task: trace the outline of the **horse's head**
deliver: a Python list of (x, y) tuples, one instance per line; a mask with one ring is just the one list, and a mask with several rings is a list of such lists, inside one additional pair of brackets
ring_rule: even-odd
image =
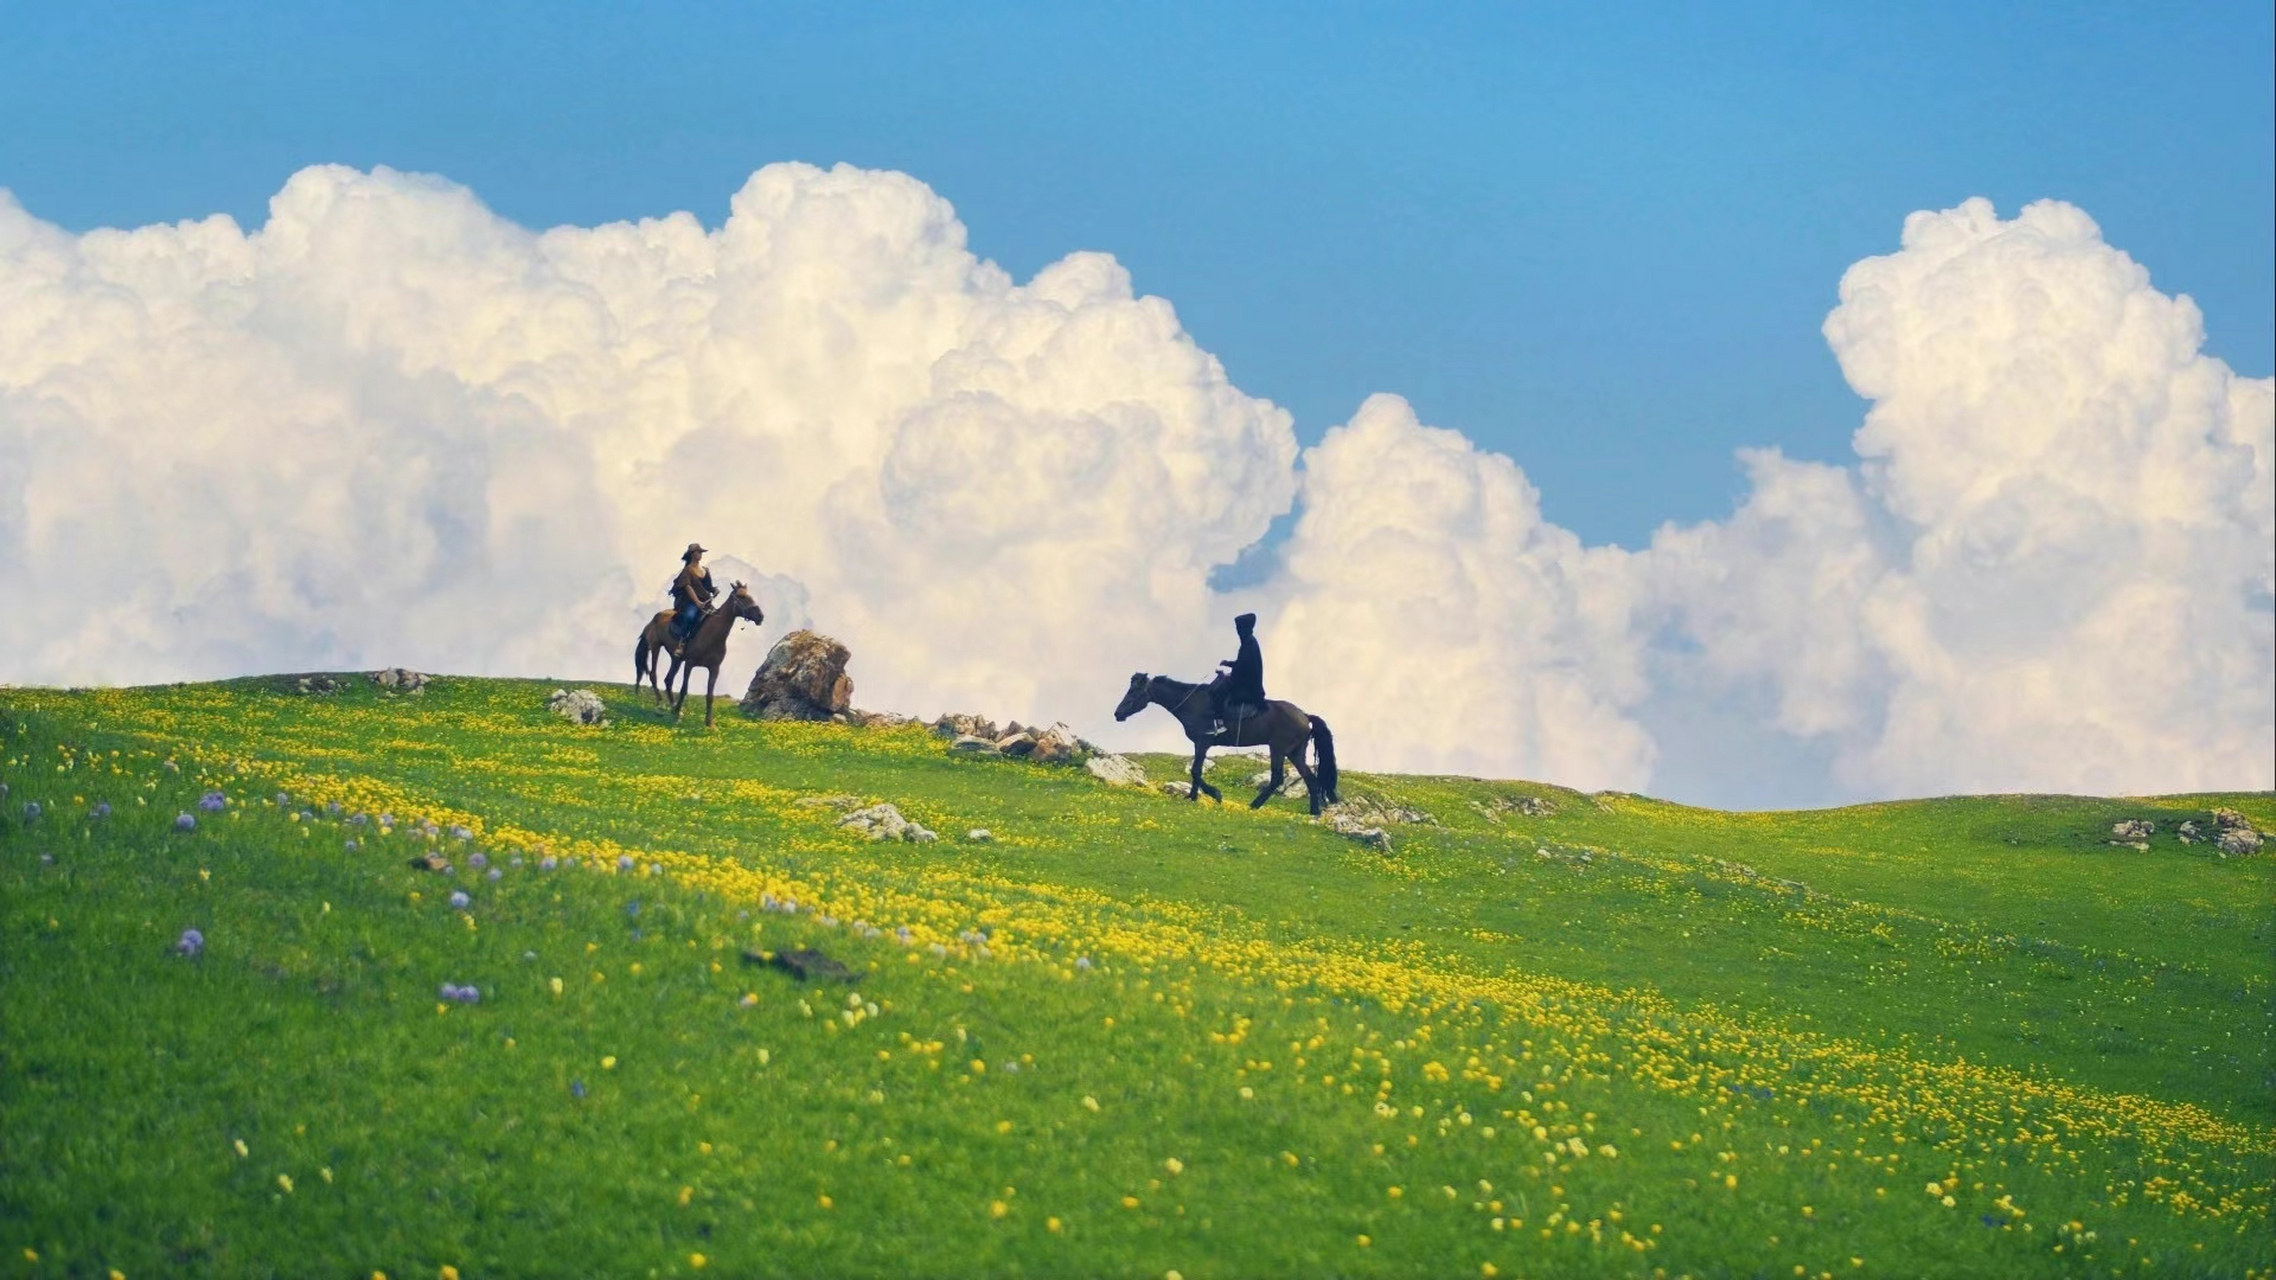
[(745, 583), (738, 581), (733, 583), (725, 607), (732, 616), (746, 618), (756, 624), (764, 624), (764, 612), (749, 591)]
[(1119, 723), (1142, 710), (1150, 703), (1150, 677), (1141, 671), (1132, 676), (1128, 689), (1114, 712), (1114, 717)]

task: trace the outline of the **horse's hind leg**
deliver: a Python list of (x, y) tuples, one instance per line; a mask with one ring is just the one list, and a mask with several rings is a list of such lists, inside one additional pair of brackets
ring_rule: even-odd
[(1267, 782), (1260, 790), (1249, 806), (1253, 809), (1262, 807), (1272, 795), (1279, 791), (1285, 782), (1285, 759), (1281, 750), (1276, 744), (1270, 748), (1270, 776)]
[(1300, 744), (1289, 757), (1299, 776), (1305, 784), (1311, 816), (1317, 817), (1321, 812), (1323, 803), (1317, 777), (1306, 763), (1306, 747)]

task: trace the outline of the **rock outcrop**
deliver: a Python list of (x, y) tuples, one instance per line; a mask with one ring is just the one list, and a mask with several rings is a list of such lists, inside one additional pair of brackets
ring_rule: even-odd
[(947, 713), (939, 717), (931, 726), (935, 734), (952, 739), (950, 750), (962, 753), (1020, 758), (1045, 763), (1070, 763), (1093, 755), (1097, 748), (1077, 736), (1065, 723), (1056, 723), (1047, 728), (1020, 725), (1016, 720), (1001, 728), (984, 716), (962, 713)]
[(937, 839), (937, 833), (907, 819), (891, 803), (880, 803), (848, 813), (839, 820), (838, 826), (860, 832), (872, 841), (895, 840), (927, 844)]
[(555, 689), (546, 703), (549, 710), (576, 724), (600, 725), (605, 723), (605, 708), (600, 697), (591, 691), (582, 689), (573, 691)]
[(2217, 850), (2224, 856), (2245, 856), (2259, 852), (2264, 842), (2264, 836), (2242, 813), (2227, 809), (2214, 809), (2212, 815), (2216, 832), (2214, 839)]
[(1120, 755), (1102, 754), (1090, 757), (1085, 763), (1086, 770), (1102, 781), (1111, 785), (1144, 787), (1148, 785), (1148, 779), (1143, 767), (1136, 762)]
[(762, 720), (826, 721), (843, 716), (848, 710), (854, 685), (846, 671), (851, 650), (834, 639), (807, 629), (786, 634), (773, 648), (754, 675), (739, 707), (745, 715)]
[(425, 674), (398, 667), (383, 669), (372, 673), (371, 679), (384, 690), (415, 694), (421, 693), (431, 677)]

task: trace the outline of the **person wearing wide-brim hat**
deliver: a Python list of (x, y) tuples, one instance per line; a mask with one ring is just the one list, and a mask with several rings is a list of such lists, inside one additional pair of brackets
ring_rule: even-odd
[(683, 567), (670, 589), (675, 608), (672, 631), (676, 652), (691, 636), (718, 593), (708, 570), (701, 562), (707, 549), (692, 541), (683, 554)]
[(1260, 713), (1266, 701), (1262, 678), (1261, 649), (1254, 635), (1256, 615), (1246, 612), (1234, 620), (1240, 646), (1235, 658), (1223, 661), (1218, 665), (1228, 669), (1212, 685), (1216, 722), (1212, 732), (1224, 733), (1226, 719), (1244, 719)]

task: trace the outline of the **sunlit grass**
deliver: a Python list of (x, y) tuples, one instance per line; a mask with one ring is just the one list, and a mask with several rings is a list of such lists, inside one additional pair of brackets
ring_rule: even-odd
[[(2220, 803), (2274, 826), (2268, 797), (1954, 800), (1801, 814), (1734, 815), (1517, 783), (1351, 775), (1345, 793), (1427, 812), (1383, 855), (1311, 824), (1292, 800), (1253, 813), (1103, 786), (1078, 769), (956, 758), (924, 730), (781, 724), (670, 725), (613, 689), (607, 727), (576, 727), (543, 711), (548, 684), (442, 679), (422, 695), (289, 696), (267, 681), (135, 691), (0, 691), (0, 778), (9, 784), (0, 877), (0, 1265), (39, 1274), (518, 1274), (1585, 1274), (2241, 1274), (2272, 1269), (2271, 862), (2221, 859), (2164, 832)], [(892, 802), (941, 841), (873, 844), (839, 828), (833, 797)], [(800, 985), (766, 959), (814, 946), (854, 968), (855, 983)], [(2111, 820), (2160, 819), (2150, 852), (2109, 846)], [(1257, 765), (1232, 760), (1213, 779), (1237, 786)]]

